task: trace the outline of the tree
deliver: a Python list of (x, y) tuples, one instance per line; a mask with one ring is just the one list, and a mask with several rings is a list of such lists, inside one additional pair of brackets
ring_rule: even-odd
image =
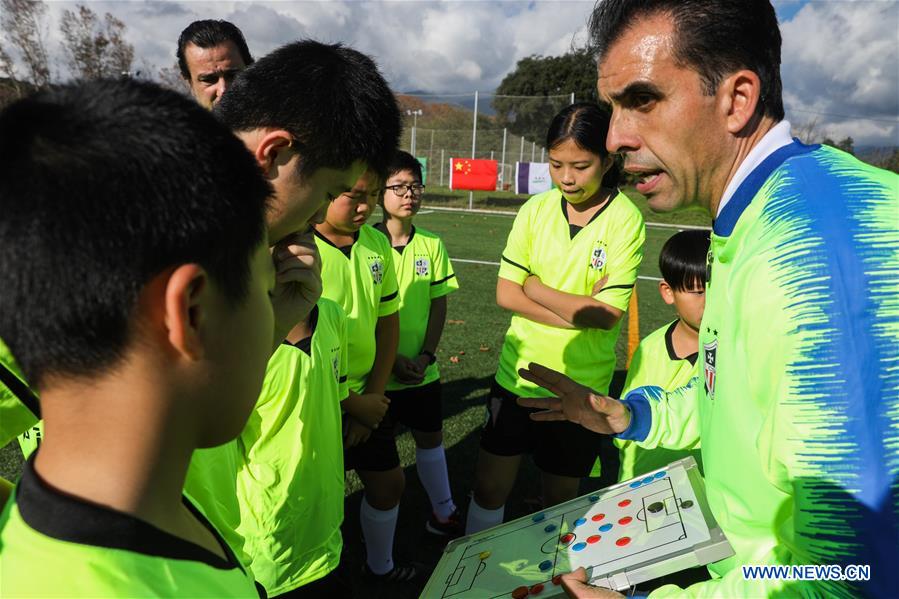
[(839, 142), (835, 142), (831, 137), (825, 137), (819, 142), (821, 143), (841, 150), (854, 155), (854, 141), (852, 137), (847, 137)]
[(186, 82), (182, 76), (176, 64), (172, 66), (158, 69), (156, 75), (156, 81), (162, 86), (184, 94), (189, 94), (189, 88)]
[(110, 13), (106, 13), (102, 24), (96, 13), (86, 6), (76, 5), (76, 12), (64, 10), (60, 27), (64, 39), (62, 43), (67, 63), (76, 78), (92, 79), (106, 77), (116, 77), (130, 72), (134, 56), (133, 46), (124, 40), (125, 24)]
[(895, 148), (890, 156), (884, 160), (878, 166), (887, 170), (897, 173), (899, 173), (899, 148)]
[[(496, 90), (493, 106), (496, 111), (498, 124), (517, 134), (532, 140), (540, 140), (545, 137), (549, 123), (554, 115), (569, 103), (570, 94), (574, 92), (576, 101), (597, 101), (596, 83), (597, 73), (594, 57), (586, 50), (581, 49), (556, 57), (530, 56), (519, 61), (514, 70), (505, 77)], [(528, 99), (519, 96), (536, 96)]]
[(9, 51), (9, 47), (15, 48), (20, 55), (27, 71), (26, 78), (29, 82), (39, 87), (49, 85), (51, 78), (48, 56), (44, 42), (45, 35), (44, 20), (46, 6), (41, 0), (0, 0), (0, 25), (6, 46), (2, 49), (4, 74), (12, 80), (18, 80)]

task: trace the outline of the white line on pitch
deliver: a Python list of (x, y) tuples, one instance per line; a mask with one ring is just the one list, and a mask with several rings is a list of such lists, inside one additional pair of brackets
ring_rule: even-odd
[[(517, 212), (495, 210), (473, 209), (434, 206), (430, 206), (432, 211), (440, 211), (486, 215), (494, 216), (513, 217), (517, 215)], [(706, 226), (679, 224), (649, 222), (645, 222), (646, 226), (651, 227), (668, 228), (682, 230), (706, 230), (710, 231), (712, 227)], [(418, 214), (423, 214), (426, 212), (421, 212)]]
[[(499, 266), (501, 264), (498, 262), (486, 261), (467, 259), (452, 258), (451, 261), (455, 262), (475, 264), (482, 265)], [(653, 281), (657, 282), (663, 280), (659, 277), (654, 277), (648, 276), (638, 275), (638, 279), (642, 280)]]

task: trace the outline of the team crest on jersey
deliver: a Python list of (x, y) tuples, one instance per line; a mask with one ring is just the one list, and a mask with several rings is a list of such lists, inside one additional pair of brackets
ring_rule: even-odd
[(375, 257), (369, 260), (369, 265), (370, 270), (374, 283), (379, 286), (382, 282), (384, 274), (384, 267), (383, 260), (379, 257)]
[(710, 400), (714, 399), (716, 376), (717, 349), (718, 343), (718, 339), (713, 339), (712, 341), (703, 345), (704, 361), (705, 387), (706, 393)]
[(430, 266), (429, 259), (425, 257), (420, 257), (415, 260), (415, 274), (418, 276), (428, 276), (430, 273)]
[(591, 253), (590, 268), (596, 270), (600, 270), (605, 266), (607, 259), (607, 253), (603, 243), (598, 242)]

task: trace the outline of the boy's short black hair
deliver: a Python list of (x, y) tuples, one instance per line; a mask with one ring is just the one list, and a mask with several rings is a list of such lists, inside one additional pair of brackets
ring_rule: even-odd
[(372, 59), (357, 51), (339, 44), (324, 44), (309, 39), (285, 45), (262, 58), (235, 78), (234, 83), (213, 111), (234, 131), (246, 131), (262, 128), (285, 129), (296, 138), (301, 156), (300, 173), (308, 176), (322, 167), (344, 170), (358, 160), (363, 161), (383, 179), (386, 173), (387, 163), (398, 144), (401, 127), (399, 109), (394, 95)]
[(600, 0), (594, 9), (588, 25), (591, 44), (600, 58), (634, 22), (641, 18), (662, 14), (671, 15), (675, 29), (675, 42), (674, 55), (680, 62), (696, 71), (702, 79), (707, 95), (714, 95), (721, 81), (733, 72), (744, 68), (756, 72), (761, 82), (761, 96), (755, 112), (778, 121), (784, 118), (780, 70), (782, 40), (775, 10), (769, 0)]
[(402, 171), (410, 171), (419, 182), (423, 180), (421, 163), (409, 153), (402, 150), (396, 150), (392, 156), (387, 168), (386, 176), (389, 178)]
[(242, 142), (203, 108), (180, 94), (134, 80), (97, 80), (48, 90), (11, 104), (0, 113), (0, 287), (0, 334), (36, 388), (52, 376), (93, 376), (115, 365), (124, 355), (134, 335), (133, 315), (140, 292), (150, 279), (170, 267), (188, 263), (200, 264), (233, 305), (244, 300), (249, 289), (250, 259), (265, 236), (265, 209), (272, 190)]
[(707, 272), (707, 261), (710, 244), (710, 232), (703, 230), (685, 230), (675, 234), (666, 241), (659, 255), (659, 266), (663, 279), (673, 289), (679, 291), (694, 290), (705, 287)]
[(184, 79), (190, 80), (191, 76), (185, 57), (185, 49), (189, 43), (205, 49), (214, 47), (229, 41), (235, 44), (246, 67), (254, 63), (244, 37), (240, 29), (230, 22), (222, 20), (199, 20), (193, 22), (182, 31), (179, 37), (176, 55), (181, 74)]

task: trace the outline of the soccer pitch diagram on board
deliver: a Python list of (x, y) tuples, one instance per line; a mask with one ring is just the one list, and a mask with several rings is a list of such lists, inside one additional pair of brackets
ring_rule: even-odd
[(666, 467), (476, 534), (460, 538), (448, 544), (422, 595), (425, 599), (504, 598), (544, 597), (565, 596), (558, 579), (561, 575), (583, 566), (593, 584), (619, 590), (687, 568), (704, 565), (733, 555), (733, 550), (712, 516), (705, 497), (704, 484), (694, 458), (688, 457), (672, 463)]

